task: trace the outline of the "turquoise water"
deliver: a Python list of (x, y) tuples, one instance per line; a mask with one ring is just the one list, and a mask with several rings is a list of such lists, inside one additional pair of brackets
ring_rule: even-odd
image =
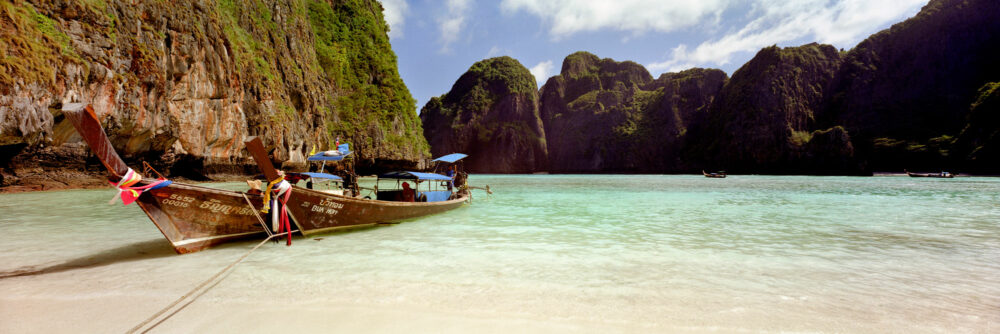
[[(399, 224), (293, 241), (293, 247), (270, 243), (257, 251), (227, 278), (183, 311), (159, 326), (166, 331), (216, 331), (250, 323), (268, 328), (268, 321), (234, 312), (203, 320), (197, 314), (243, 307), (264, 299), (292, 313), (319, 312), (338, 321), (314, 320), (303, 329), (352, 331), (481, 332), (500, 323), (499, 332), (677, 332), (1000, 332), (1000, 178), (915, 179), (904, 177), (866, 177), (732, 176), (723, 180), (695, 176), (646, 176), (476, 175), (469, 183), (493, 187), (492, 197), (477, 190), (472, 203), (454, 211)], [(126, 330), (239, 257), (258, 242), (248, 241), (177, 257), (137, 206), (106, 205), (111, 189), (1, 195), (0, 200), (0, 273), (32, 273), (0, 280), (0, 331), (61, 331), (60, 322), (86, 323), (88, 305), (97, 303), (122, 310), (114, 329)], [(407, 310), (376, 323), (352, 323), (349, 315), (364, 319), (381, 310)], [(55, 311), (24, 315), (13, 307), (22, 304), (47, 306)], [(121, 300), (134, 300), (133, 304), (114, 306)], [(402, 323), (412, 327), (393, 327), (385, 323)], [(240, 189), (240, 184), (212, 185)]]

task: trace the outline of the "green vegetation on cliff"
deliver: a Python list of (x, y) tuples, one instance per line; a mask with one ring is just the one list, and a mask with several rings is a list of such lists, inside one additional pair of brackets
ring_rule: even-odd
[(31, 4), (24, 3), (16, 6), (10, 2), (0, 2), (0, 64), (0, 83), (1, 89), (10, 89), (20, 80), (25, 84), (37, 83), (46, 86), (54, 84), (56, 79), (55, 69), (65, 61), (80, 63), (80, 57), (71, 46), (69, 37), (59, 29), (53, 19), (37, 12)]
[(757, 55), (734, 73), (732, 79), (726, 84), (712, 108), (710, 119), (706, 125), (709, 129), (699, 140), (698, 147), (707, 152), (707, 160), (735, 172), (798, 173), (804, 147), (813, 137), (811, 133), (815, 130), (815, 114), (822, 106), (825, 90), (841, 63), (839, 52), (831, 46), (813, 43), (798, 47), (780, 48), (773, 46), (762, 49)]
[[(429, 155), (429, 147), (422, 136), (421, 125), (414, 108), (415, 101), (398, 74), (396, 57), (388, 40), (388, 27), (384, 20), (381, 7), (376, 1), (352, 0), (331, 2), (310, 0), (307, 5), (309, 19), (314, 35), (314, 49), (319, 64), (331, 83), (341, 90), (335, 97), (335, 106), (327, 125), (332, 135), (344, 134), (349, 136), (358, 131), (364, 131), (367, 126), (373, 126), (382, 130), (386, 138), (382, 149), (398, 152), (413, 152), (419, 155)], [(400, 126), (404, 129), (403, 134), (391, 129)]]
[[(1000, 64), (1000, 2), (993, 0), (931, 0), (916, 16), (873, 35), (848, 52), (815, 43), (794, 47), (766, 47), (728, 78), (719, 70), (693, 69), (679, 73), (668, 73), (653, 81), (642, 66), (628, 61), (618, 62), (581, 51), (566, 56), (560, 74), (549, 79), (541, 89), (539, 112), (543, 120), (550, 163), (547, 172), (692, 172), (723, 169), (737, 173), (798, 174), (865, 174), (873, 171), (940, 170), (1000, 174)], [(440, 99), (434, 99), (427, 106), (461, 116), (477, 109), (459, 105), (442, 106)], [(452, 128), (425, 128), (429, 138)]]
[[(281, 89), (283, 84), (276, 74), (279, 70), (274, 62), (267, 61), (274, 58), (278, 55), (270, 44), (259, 38), (255, 37), (267, 34), (283, 40), (287, 37), (284, 29), (279, 28), (266, 4), (260, 0), (240, 2), (236, 0), (218, 0), (216, 6), (221, 22), (221, 27), (229, 41), (236, 59), (237, 66), (246, 77), (247, 81), (256, 82), (268, 90), (273, 91)], [(300, 72), (297, 62), (290, 62)], [(294, 1), (291, 6), (303, 6)]]
[(541, 112), (545, 125), (550, 157), (550, 172), (651, 172), (676, 171), (684, 168), (677, 160), (679, 148), (687, 132), (687, 127), (699, 117), (694, 113), (704, 113), (726, 79), (723, 71), (698, 69), (666, 74), (655, 81), (642, 66), (630, 61), (618, 62), (607, 58), (603, 59), (586, 52), (577, 52), (565, 58), (560, 75), (551, 78), (541, 90)]
[(975, 172), (996, 173), (1000, 165), (1000, 82), (993, 82), (985, 85), (979, 90), (979, 94), (976, 100), (972, 105), (966, 125), (955, 140), (953, 148), (956, 153), (953, 158), (966, 169)]
[(511, 57), (496, 57), (477, 62), (455, 82), (450, 91), (442, 96), (432, 98), (423, 108), (420, 116), (424, 125), (424, 134), (431, 146), (435, 156), (462, 151), (470, 155), (466, 162), (466, 167), (476, 172), (524, 173), (545, 168), (547, 153), (545, 136), (538, 110), (538, 101), (534, 76), (521, 63)]
[(827, 106), (819, 119), (825, 126), (842, 125), (850, 132), (860, 157), (871, 162), (869, 167), (874, 170), (895, 170), (925, 168), (933, 170), (958, 167), (949, 163), (948, 145), (942, 136), (956, 136), (965, 125), (970, 104), (976, 99), (978, 89), (986, 83), (1000, 79), (1000, 32), (1000, 2), (993, 0), (931, 0), (917, 15), (869, 37), (848, 52), (827, 97)]
[(441, 97), (443, 104), (458, 104), (458, 106), (447, 112), (457, 112), (456, 117), (463, 117), (461, 113), (467, 110), (474, 111), (487, 109), (501, 98), (513, 94), (522, 94), (533, 101), (536, 97), (535, 90), (537, 86), (533, 76), (520, 62), (510, 57), (504, 56), (482, 60), (472, 65), (453, 85), (451, 91)]
[[(381, 6), (377, 0), (245, 0), (112, 2), (101, 0), (31, 0), (0, 3), (0, 97), (18, 101), (11, 119), (0, 125), (0, 144), (17, 148), (4, 151), (0, 161), (46, 148), (59, 147), (70, 135), (63, 133), (53, 136), (59, 125), (47, 108), (61, 101), (93, 102), (115, 147), (131, 163), (149, 159), (160, 169), (172, 170), (177, 160), (204, 170), (193, 173), (211, 173), (215, 165), (230, 172), (243, 168), (247, 162), (241, 141), (248, 136), (261, 136), (277, 159), (300, 165), (311, 148), (327, 149), (336, 137), (353, 144), (360, 172), (376, 172), (378, 167), (393, 168), (412, 167), (430, 154), (411, 95), (397, 72), (396, 57), (390, 46)], [(12, 160), (18, 163), (30, 163), (30, 159)]]

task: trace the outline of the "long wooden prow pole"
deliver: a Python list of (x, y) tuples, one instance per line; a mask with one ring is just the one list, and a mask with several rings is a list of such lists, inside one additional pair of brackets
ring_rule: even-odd
[(250, 154), (257, 164), (262, 173), (263, 173), (269, 182), (277, 179), (280, 177), (273, 165), (260, 139), (256, 137), (250, 137), (245, 143), (247, 149)]
[(128, 171), (128, 167), (114, 149), (103, 129), (93, 109), (90, 105), (81, 103), (71, 103), (63, 105), (62, 112), (72, 124), (91, 148), (103, 165), (113, 174), (119, 177), (124, 176)]

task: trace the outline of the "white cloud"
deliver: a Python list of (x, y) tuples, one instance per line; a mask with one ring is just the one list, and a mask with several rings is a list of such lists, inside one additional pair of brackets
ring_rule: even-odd
[(548, 60), (539, 63), (530, 69), (531, 74), (535, 77), (537, 86), (540, 86), (544, 84), (547, 79), (551, 76), (554, 66), (552, 60)]
[(504, 48), (494, 45), (489, 50), (484, 58), (491, 58), (501, 56), (514, 56), (515, 52), (510, 49)]
[(498, 56), (503, 52), (498, 46), (493, 46), (488, 52), (486, 58), (490, 58)]
[(458, 40), (462, 31), (466, 25), (466, 18), (471, 0), (447, 0), (446, 5), (447, 9), (447, 13), (437, 18), (439, 29), (441, 33), (440, 38), (441, 47), (440, 52), (447, 53), (451, 51), (451, 44)]
[(722, 12), (728, 5), (725, 0), (662, 1), (658, 0), (502, 0), (501, 7), (504, 12), (511, 13), (522, 11), (538, 16), (550, 24), (550, 35), (557, 39), (580, 32), (610, 29), (640, 34), (647, 31), (670, 32), (702, 24), (708, 17), (717, 22)]
[(405, 18), (409, 13), (409, 6), (406, 0), (380, 0), (384, 10), (383, 14), (386, 21), (390, 28), (389, 35), (390, 38), (399, 38), (403, 36), (403, 27), (405, 23)]
[(714, 40), (706, 41), (691, 49), (682, 44), (673, 49), (668, 60), (647, 65), (651, 72), (672, 72), (696, 66), (717, 66), (729, 64), (733, 56), (739, 53), (753, 53), (766, 46), (802, 40), (821, 42), (843, 48), (850, 48), (886, 24), (901, 21), (917, 12), (927, 0), (841, 0), (831, 3), (827, 0), (804, 0), (781, 2), (767, 2), (759, 0), (752, 7), (749, 23), (734, 32)]

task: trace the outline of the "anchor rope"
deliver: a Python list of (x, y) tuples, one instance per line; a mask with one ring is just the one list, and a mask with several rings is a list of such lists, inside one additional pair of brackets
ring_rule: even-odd
[[(230, 264), (226, 267), (182, 296), (166, 307), (162, 309), (126, 332), (130, 334), (135, 333), (139, 333), (141, 328), (148, 324), (193, 295), (200, 290), (205, 290), (193, 297), (192, 302), (209, 290), (204, 288), (224, 274), (230, 271), (237, 265), (245, 260), (253, 252), (273, 238), (292, 233), (298, 230), (284, 233), (276, 234), (270, 236), (258, 244), (242, 256), (236, 261)], [(181, 307), (171, 314), (165, 317), (155, 324), (140, 332), (145, 333), (154, 328), (164, 321), (168, 319), (185, 307)]]
[(247, 196), (246, 193), (241, 193), (241, 194), (247, 203), (250, 208), (254, 208), (254, 215), (258, 220), (263, 230), (267, 233), (269, 237), (273, 236), (273, 233), (268, 229), (266, 224), (260, 215), (260, 213), (255, 210), (255, 208), (250, 200)]

